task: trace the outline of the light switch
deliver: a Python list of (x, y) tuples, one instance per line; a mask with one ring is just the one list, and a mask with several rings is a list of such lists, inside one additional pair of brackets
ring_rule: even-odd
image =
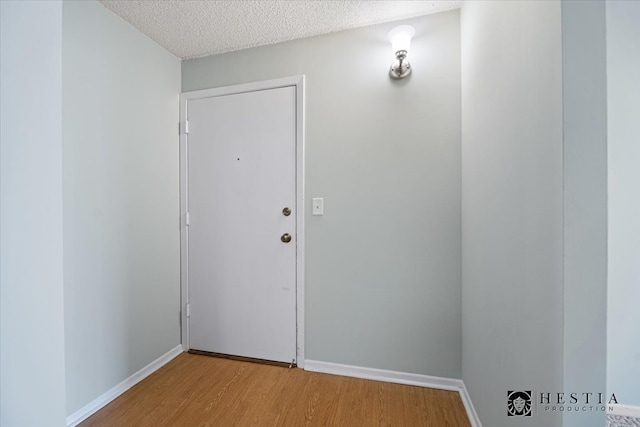
[(323, 198), (313, 198), (312, 201), (312, 215), (323, 215)]

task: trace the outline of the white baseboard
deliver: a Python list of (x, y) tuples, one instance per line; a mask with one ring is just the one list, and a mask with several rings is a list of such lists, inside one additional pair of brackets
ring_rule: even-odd
[(480, 421), (469, 394), (464, 384), (461, 379), (462, 385), (462, 389), (460, 389), (459, 393), (467, 414), (472, 427), (483, 427)]
[(636, 406), (620, 404), (607, 404), (607, 413), (610, 414), (623, 416), (628, 417), (636, 418), (640, 419), (640, 406)]
[(425, 387), (451, 391), (455, 391), (459, 393), (472, 427), (482, 427), (479, 420), (465, 386), (462, 380), (439, 377), (417, 374), (363, 367), (311, 360), (305, 360), (305, 370), (322, 373), (332, 374), (386, 382)]
[(129, 389), (160, 368), (177, 356), (183, 352), (182, 346), (180, 344), (138, 371), (115, 386), (94, 400), (90, 402), (66, 418), (67, 427), (74, 427), (92, 415), (112, 401)]

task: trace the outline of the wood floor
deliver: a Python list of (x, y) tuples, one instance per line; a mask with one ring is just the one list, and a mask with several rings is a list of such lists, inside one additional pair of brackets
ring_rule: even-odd
[(458, 393), (427, 388), (372, 381), (258, 364), (183, 353), (83, 422), (80, 426), (213, 426), (217, 427), (238, 426), (268, 427), (273, 426), (338, 426), (465, 427), (470, 425)]

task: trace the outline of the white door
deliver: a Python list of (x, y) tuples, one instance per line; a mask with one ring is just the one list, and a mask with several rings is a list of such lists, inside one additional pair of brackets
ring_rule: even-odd
[(289, 363), (296, 358), (296, 87), (284, 87), (244, 93), (190, 100), (187, 105), (188, 133), (187, 199), (189, 216), (188, 237), (188, 294), (190, 313), (188, 320), (190, 349)]

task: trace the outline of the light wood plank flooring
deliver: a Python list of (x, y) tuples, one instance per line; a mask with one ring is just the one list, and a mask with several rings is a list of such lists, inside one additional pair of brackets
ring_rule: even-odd
[(458, 393), (433, 389), (309, 372), (299, 369), (292, 369), (183, 353), (156, 372), (132, 388), (81, 424), (86, 426), (257, 426), (261, 427), (280, 426), (335, 426), (466, 427), (470, 425)]

